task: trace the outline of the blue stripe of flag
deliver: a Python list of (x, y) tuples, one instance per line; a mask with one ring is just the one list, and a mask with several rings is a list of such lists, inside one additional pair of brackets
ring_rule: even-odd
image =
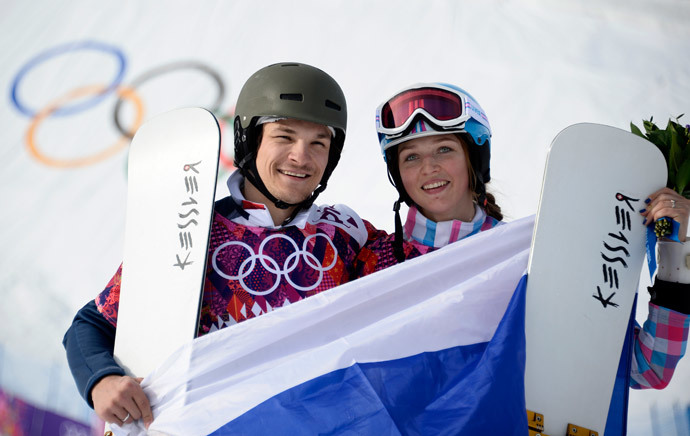
[(455, 347), (435, 352), (429, 352), (390, 361), (358, 364), (326, 374), (278, 394), (218, 429), (212, 434), (216, 436), (270, 434), (310, 435), (318, 434), (383, 435), (527, 435), (524, 395), (525, 340), (524, 331), (525, 295), (526, 275), (521, 280), (493, 337), (489, 342)]

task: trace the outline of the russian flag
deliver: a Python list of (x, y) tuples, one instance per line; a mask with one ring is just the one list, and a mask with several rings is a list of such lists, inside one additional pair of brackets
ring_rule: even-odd
[[(205, 336), (188, 343), (145, 379), (142, 385), (154, 408), (154, 421), (149, 431), (173, 435), (344, 434), (373, 435), (527, 435), (524, 387), (525, 348), (524, 317), (526, 270), (534, 220), (529, 217), (492, 229), (403, 264), (319, 294), (292, 305)], [(144, 434), (144, 429), (133, 423), (116, 430), (116, 434)]]

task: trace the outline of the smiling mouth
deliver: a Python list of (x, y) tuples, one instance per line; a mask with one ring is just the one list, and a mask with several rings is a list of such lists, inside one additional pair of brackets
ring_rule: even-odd
[(278, 170), (280, 173), (288, 176), (300, 178), (306, 178), (309, 176), (306, 174), (302, 173), (298, 173), (286, 170)]
[(438, 181), (440, 182), (436, 182), (426, 185), (422, 186), (422, 189), (425, 190), (429, 190), (441, 187), (446, 185), (450, 183), (447, 181)]

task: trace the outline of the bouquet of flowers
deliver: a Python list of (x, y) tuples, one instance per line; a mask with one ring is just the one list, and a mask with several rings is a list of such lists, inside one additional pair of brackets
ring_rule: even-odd
[[(644, 134), (636, 125), (631, 122), (630, 126), (633, 133), (650, 141), (663, 153), (668, 167), (667, 187), (674, 190), (686, 198), (690, 198), (690, 125), (681, 125), (679, 121), (683, 115), (679, 115), (675, 120), (669, 119), (666, 128), (662, 130), (653, 122), (653, 118), (643, 121)], [(671, 233), (671, 223), (667, 220), (661, 219), (655, 223), (655, 232), (659, 238)]]

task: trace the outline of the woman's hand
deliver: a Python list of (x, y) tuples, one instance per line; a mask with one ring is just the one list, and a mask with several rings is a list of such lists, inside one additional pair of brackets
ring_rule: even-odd
[(658, 218), (667, 217), (672, 219), (680, 224), (678, 235), (679, 241), (685, 242), (688, 228), (688, 219), (690, 215), (690, 200), (686, 199), (676, 192), (668, 188), (663, 188), (649, 196), (647, 207), (640, 212), (645, 217), (644, 226), (652, 225)]

